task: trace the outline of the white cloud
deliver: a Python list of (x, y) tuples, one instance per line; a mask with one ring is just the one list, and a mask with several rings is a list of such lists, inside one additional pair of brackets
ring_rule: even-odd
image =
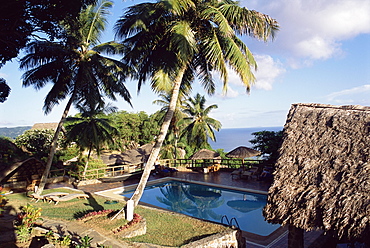
[[(282, 63), (278, 60), (274, 60), (271, 56), (265, 55), (253, 55), (257, 63), (258, 67), (257, 71), (253, 72), (256, 79), (256, 83), (251, 86), (257, 89), (267, 90), (271, 90), (273, 84), (278, 77), (285, 72)], [(243, 88), (243, 92), (245, 92), (245, 87), (242, 82), (240, 78), (233, 69), (228, 68), (228, 88), (227, 92), (226, 97), (231, 98), (239, 96), (239, 92), (231, 88), (231, 85), (235, 86), (238, 88)], [(215, 71), (215, 75), (219, 76), (219, 74)]]
[(258, 68), (257, 72), (255, 74), (256, 80), (256, 84), (253, 86), (258, 89), (268, 90), (272, 90), (272, 86), (275, 81), (275, 79), (285, 72), (285, 70), (282, 65), (279, 61), (274, 61), (274, 60), (271, 56), (265, 55), (255, 55), (255, 58), (257, 62)]
[[(273, 42), (274, 50), (278, 49), (281, 53), (291, 57), (290, 60), (296, 68), (299, 65), (308, 65), (313, 62), (306, 61), (309, 60), (327, 59), (342, 54), (341, 47), (341, 42), (361, 34), (370, 33), (370, 0), (292, 0), (256, 1), (245, 1), (243, 5), (247, 7), (267, 14), (276, 19), (280, 25), (280, 30), (277, 34), (277, 39)], [(297, 59), (303, 60), (300, 64)]]
[(370, 105), (369, 92), (370, 94), (370, 85), (363, 85), (361, 86), (336, 92), (334, 92), (326, 96), (326, 100), (334, 104), (341, 104), (366, 105)]
[(238, 91), (233, 89), (230, 85), (231, 84), (228, 84), (227, 89), (227, 91), (225, 92), (217, 93), (216, 96), (223, 99), (231, 98), (235, 98), (239, 96), (241, 94)]
[(230, 85), (228, 85), (226, 95), (223, 96), (229, 98), (234, 98), (238, 96), (239, 96), (239, 92), (235, 90), (234, 91)]
[(339, 44), (338, 44), (334, 42), (330, 39), (325, 39), (322, 37), (318, 36), (314, 36), (314, 37), (303, 40), (299, 42), (295, 45), (296, 54), (302, 57), (308, 57), (308, 58), (316, 60), (321, 59), (328, 59), (336, 53), (340, 53)]

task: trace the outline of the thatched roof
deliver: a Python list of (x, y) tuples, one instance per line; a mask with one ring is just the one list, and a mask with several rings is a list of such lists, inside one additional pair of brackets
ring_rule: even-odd
[(219, 153), (206, 149), (202, 149), (198, 151), (191, 156), (190, 159), (196, 160), (199, 159), (219, 159), (221, 158)]
[(138, 164), (147, 162), (148, 159), (150, 155), (153, 145), (151, 144), (146, 144), (136, 149), (132, 149), (120, 154), (105, 154), (101, 155), (101, 158), (105, 164), (109, 165), (130, 164)]
[(49, 129), (56, 130), (58, 125), (58, 123), (36, 123), (32, 126), (31, 130), (38, 129)]
[(294, 104), (289, 112), (285, 126), (282, 146), (280, 150), (280, 156), (277, 162), (273, 185), (269, 188), (268, 202), (264, 210), (264, 214), (267, 220), (272, 223), (289, 224), (308, 231), (316, 228), (334, 231), (338, 236), (351, 239), (364, 240), (370, 231), (369, 223), (370, 217), (370, 123), (370, 108), (359, 106), (337, 106), (317, 104)]
[(227, 152), (226, 157), (235, 158), (239, 158), (244, 159), (244, 158), (257, 156), (261, 154), (261, 152), (244, 146), (239, 146), (228, 153)]
[(42, 175), (45, 169), (45, 164), (39, 160), (35, 158), (32, 157), (25, 160), (6, 165), (1, 163), (0, 168), (0, 183), (5, 183), (9, 181), (28, 181), (32, 179), (33, 178), (41, 178)]

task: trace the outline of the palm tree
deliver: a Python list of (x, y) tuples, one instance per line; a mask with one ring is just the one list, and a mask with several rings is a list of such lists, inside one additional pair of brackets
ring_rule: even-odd
[(189, 145), (193, 148), (194, 152), (198, 149), (209, 148), (208, 137), (213, 141), (216, 141), (215, 135), (213, 129), (218, 131), (221, 127), (221, 123), (217, 120), (210, 117), (207, 115), (213, 110), (219, 107), (215, 104), (205, 107), (206, 98), (198, 93), (194, 98), (188, 98), (188, 100), (183, 111), (188, 115), (188, 117), (183, 118), (181, 122), (186, 123), (186, 127), (182, 130), (182, 136), (186, 137)]
[(49, 82), (53, 84), (52, 88), (47, 95), (44, 102), (44, 111), (47, 115), (57, 103), (65, 99), (68, 99), (66, 106), (51, 144), (46, 167), (36, 194), (41, 194), (45, 185), (55, 151), (57, 138), (66, 117), (72, 104), (83, 101), (91, 103), (94, 102), (102, 102), (104, 95), (112, 100), (116, 100), (116, 94), (120, 95), (128, 102), (130, 102), (130, 95), (123, 82), (126, 77), (127, 69), (123, 63), (117, 60), (102, 55), (101, 53), (114, 54), (119, 52), (119, 44), (113, 42), (101, 44), (99, 44), (99, 38), (105, 27), (108, 10), (113, 4), (109, 1), (104, 1), (94, 5), (90, 5), (80, 13), (80, 15), (73, 25), (64, 25), (65, 39), (58, 41), (36, 41), (29, 44), (26, 49), (26, 54), (21, 60), (20, 68), (29, 70), (23, 74), (23, 86), (32, 86), (37, 89), (44, 87)]
[(83, 175), (85, 176), (89, 161), (92, 149), (93, 150), (94, 148), (99, 156), (103, 144), (108, 143), (113, 143), (112, 135), (118, 134), (118, 130), (110, 125), (109, 119), (105, 118), (98, 118), (103, 115), (111, 113), (116, 111), (116, 107), (109, 106), (104, 106), (104, 102), (100, 104), (88, 105), (78, 105), (76, 106), (80, 113), (80, 117), (68, 117), (66, 120), (66, 124), (71, 123), (67, 128), (68, 130), (66, 137), (67, 137), (67, 142), (75, 142), (81, 150), (88, 149), (87, 161), (85, 165)]
[[(178, 142), (180, 134), (180, 126), (178, 125), (179, 121), (185, 117), (184, 113), (182, 111), (184, 98), (187, 96), (187, 92), (181, 92), (179, 95), (176, 108), (170, 123), (169, 130), (166, 137), (165, 142), (168, 143), (164, 145), (167, 147), (162, 147), (161, 151), (161, 155), (166, 154), (165, 158), (172, 158), (176, 159), (179, 152), (177, 148), (178, 146)], [(168, 93), (159, 93), (160, 99), (153, 101), (154, 105), (155, 104), (161, 105), (160, 113), (164, 113), (161, 119), (162, 124), (169, 107), (171, 98), (171, 92)], [(172, 152), (170, 151), (173, 147)]]
[(217, 1), (211, 0), (202, 1), (196, 0), (158, 0), (152, 3), (142, 3), (129, 7), (124, 14), (117, 22), (115, 28), (117, 38), (122, 39), (125, 51), (123, 61), (136, 69), (136, 76), (139, 90), (144, 82), (149, 79), (154, 90), (166, 88), (172, 90), (170, 104), (158, 137), (139, 184), (131, 199), (137, 205), (158, 155), (175, 111), (179, 94), (181, 87), (189, 87), (196, 76), (199, 78), (207, 93), (213, 94), (215, 90), (215, 83), (212, 77), (212, 71), (219, 71), (226, 91), (228, 79), (228, 67), (235, 70), (248, 91), (255, 79), (251, 70), (257, 66), (252, 54), (247, 47), (237, 35), (247, 35), (267, 41), (268, 37), (273, 37), (274, 33), (278, 28), (277, 22), (268, 16), (239, 6), (237, 2), (229, 0), (221, 0)]

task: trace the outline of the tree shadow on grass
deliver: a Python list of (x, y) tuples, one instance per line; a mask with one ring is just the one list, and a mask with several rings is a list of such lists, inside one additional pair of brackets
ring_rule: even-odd
[(91, 193), (88, 192), (85, 194), (89, 195), (88, 201), (89, 203), (84, 205), (86, 205), (91, 206), (95, 212), (96, 211), (104, 210), (104, 207), (98, 203)]
[(104, 207), (97, 202), (93, 195), (94, 194), (88, 193), (90, 192), (85, 192), (89, 197), (87, 198), (88, 202), (89, 203), (84, 203), (84, 205), (89, 206), (93, 209), (89, 210), (79, 211), (75, 213), (74, 214), (74, 218), (77, 219), (81, 218), (85, 215), (91, 212), (99, 211), (104, 210)]

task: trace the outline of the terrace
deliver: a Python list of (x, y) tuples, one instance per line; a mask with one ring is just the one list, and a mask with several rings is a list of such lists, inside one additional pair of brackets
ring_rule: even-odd
[[(180, 170), (175, 174), (170, 177), (176, 178), (181, 180), (202, 182), (203, 183), (215, 184), (231, 188), (248, 190), (262, 192), (266, 192), (270, 186), (270, 182), (259, 181), (254, 178), (246, 180), (242, 178), (238, 178), (232, 179), (231, 174), (232, 170), (224, 168), (215, 173), (202, 173), (188, 169)], [(243, 236), (247, 237), (247, 247), (257, 248), (262, 247), (280, 248), (287, 247), (288, 237), (288, 232), (286, 228), (281, 228), (269, 236), (261, 239), (258, 235), (254, 236), (243, 232)], [(132, 178), (124, 181), (118, 182), (102, 183), (78, 186), (78, 189), (90, 193), (92, 193), (114, 189), (122, 187), (127, 187), (135, 185), (139, 182), (140, 178)], [(309, 232), (305, 234), (305, 247), (321, 247), (317, 245), (320, 240), (321, 232)], [(72, 186), (65, 183), (49, 184), (49, 188), (64, 186)], [(151, 175), (148, 183), (154, 180), (164, 178), (158, 175)]]

